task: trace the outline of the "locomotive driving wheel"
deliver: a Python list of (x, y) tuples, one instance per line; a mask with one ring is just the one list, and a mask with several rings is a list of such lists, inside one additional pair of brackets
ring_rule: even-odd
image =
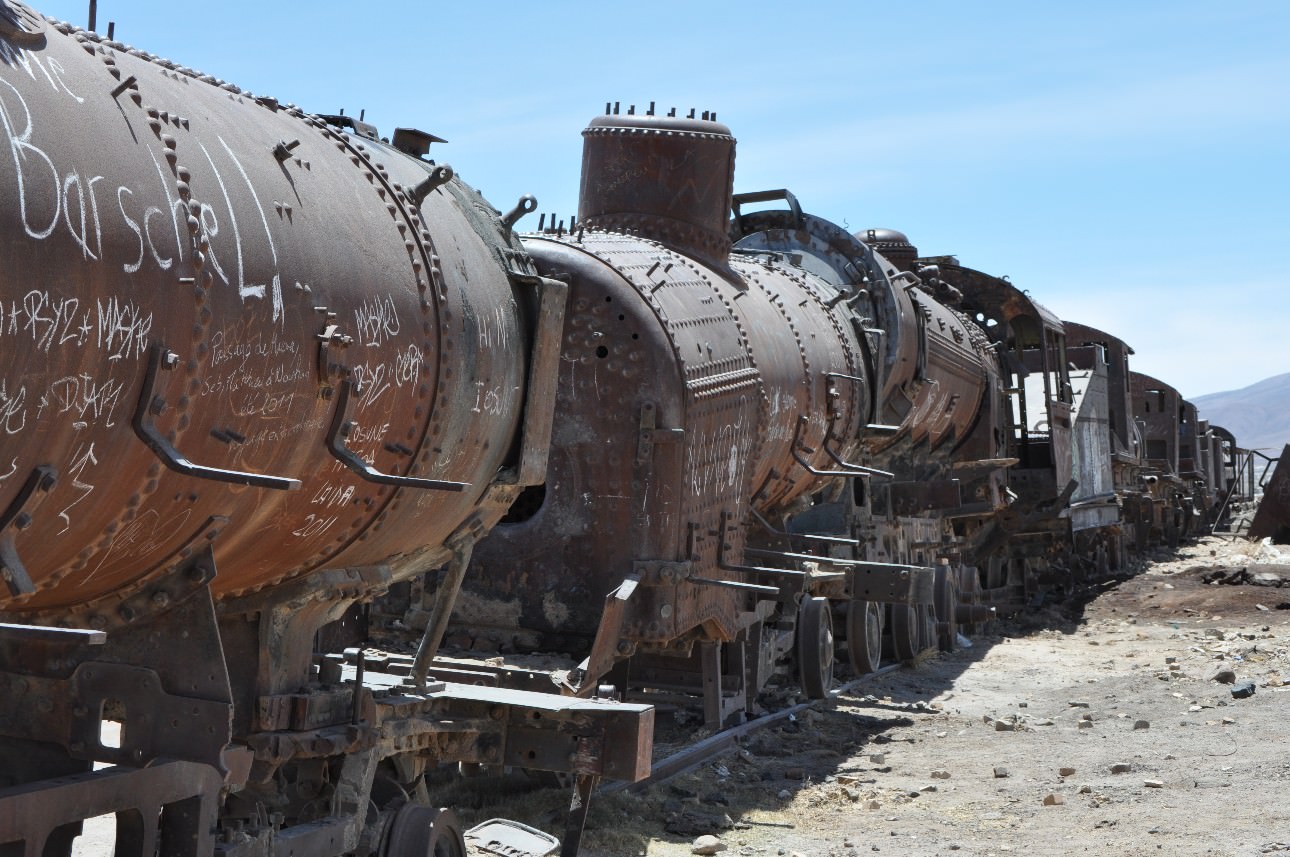
[(980, 633), (982, 626), (976, 619), (977, 608), (982, 604), (982, 588), (978, 569), (972, 566), (959, 565), (959, 602), (968, 606), (967, 620), (960, 623), (963, 633), (969, 637)]
[(1095, 556), (1095, 564), (1097, 579), (1104, 580), (1110, 576), (1111, 571), (1110, 552), (1105, 541), (1099, 541), (1097, 545)]
[(883, 624), (883, 611), (881, 602), (850, 600), (847, 606), (847, 647), (851, 665), (857, 676), (874, 672), (880, 667), (881, 659)]
[(952, 652), (957, 649), (958, 624), (957, 619), (957, 609), (959, 598), (958, 573), (948, 565), (938, 565), (935, 570), (934, 589), (933, 593), (936, 628), (935, 640), (941, 651)]
[(800, 682), (809, 699), (824, 699), (831, 683), (834, 652), (834, 642), (830, 604), (826, 597), (808, 597), (803, 598), (798, 615), (798, 655)]
[(905, 604), (891, 604), (891, 630), (893, 653), (898, 661), (912, 661), (920, 651), (919, 638), (920, 617), (913, 606)]
[(938, 643), (937, 618), (935, 604), (920, 604), (915, 607), (917, 622), (919, 643), (916, 653), (920, 653), (928, 649), (937, 647)]
[(408, 804), (399, 809), (390, 825), (380, 853), (381, 857), (466, 857), (465, 841), (457, 817), (450, 809), (434, 808), (417, 804)]

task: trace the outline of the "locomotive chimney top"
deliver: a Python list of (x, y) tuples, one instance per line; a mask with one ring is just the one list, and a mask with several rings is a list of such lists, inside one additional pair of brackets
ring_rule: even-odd
[(627, 233), (651, 239), (711, 263), (727, 265), (730, 248), (727, 227), (732, 201), (735, 140), (728, 127), (715, 121), (715, 113), (703, 112), (702, 118), (654, 115), (652, 103), (648, 112), (614, 113), (594, 118), (583, 132), (584, 148), (578, 219), (588, 228)]
[(894, 229), (877, 228), (857, 231), (853, 236), (880, 254), (900, 270), (911, 271), (918, 256), (918, 251), (905, 234)]

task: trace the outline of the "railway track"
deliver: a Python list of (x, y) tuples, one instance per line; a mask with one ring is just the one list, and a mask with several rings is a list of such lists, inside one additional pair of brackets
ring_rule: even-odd
[[(822, 700), (809, 700), (720, 732), (655, 762), (649, 777), (636, 783), (614, 782), (600, 787), (596, 794), (607, 795), (622, 791), (640, 792), (654, 785), (665, 783), (696, 769), (705, 763), (736, 747), (739, 740), (769, 727), (790, 720), (820, 702)], [(904, 664), (891, 664), (832, 689), (827, 694), (829, 699), (836, 699), (875, 678), (900, 669)]]

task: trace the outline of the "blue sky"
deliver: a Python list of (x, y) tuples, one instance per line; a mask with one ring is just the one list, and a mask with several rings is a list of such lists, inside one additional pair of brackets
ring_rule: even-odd
[[(905, 231), (924, 254), (956, 254), (965, 265), (1010, 278), (1059, 315), (1117, 333), (1137, 351), (1134, 368), (1162, 378), (1190, 397), (1238, 387), (1290, 370), (1290, 297), (1280, 253), (1290, 247), (1290, 4), (1283, 0), (1088, 2), (718, 3), (658, 1), (649, 4), (336, 2), (179, 4), (149, 0), (99, 0), (99, 31), (113, 19), (118, 39), (314, 112), (361, 111), (386, 134), (396, 126), (418, 127), (450, 140), (433, 153), (505, 211), (525, 192), (538, 196), (541, 213), (575, 214), (582, 127), (610, 101), (716, 111), (738, 138), (736, 191), (789, 187), (808, 210), (855, 229), (884, 225)], [(88, 2), (30, 2), (42, 12), (85, 26)]]

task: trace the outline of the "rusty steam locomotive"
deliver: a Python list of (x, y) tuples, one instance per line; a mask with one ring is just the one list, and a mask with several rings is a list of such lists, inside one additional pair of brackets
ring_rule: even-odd
[[(1094, 329), (1063, 323), (1017, 288), (945, 257), (924, 258), (896, 231), (848, 232), (802, 210), (786, 190), (733, 196), (734, 138), (714, 117), (608, 111), (586, 130), (579, 222), (519, 238), (512, 229), (536, 204), (526, 197), (504, 216), (428, 155), (432, 135), (400, 128), (387, 140), (355, 118), (310, 113), (0, 1), (0, 195), (5, 200), (0, 338), (0, 855), (68, 854), (85, 818), (117, 815), (117, 854), (465, 854), (453, 814), (423, 805), (423, 775), (448, 763), (572, 773), (577, 786), (563, 853), (575, 854), (591, 787), (600, 778), (639, 780), (649, 773), (653, 706), (660, 694), (693, 693), (714, 727), (745, 717), (760, 687), (789, 670), (812, 697), (828, 690), (839, 644), (857, 673), (957, 640), (991, 615), (1125, 562), (1128, 551), (1189, 534), (1227, 486), (1233, 439), (1209, 428), (1166, 385), (1128, 372), (1127, 345)], [(415, 657), (377, 656), (354, 642), (414, 629)], [(528, 652), (567, 653), (567, 668), (539, 670), (522, 660)]]

